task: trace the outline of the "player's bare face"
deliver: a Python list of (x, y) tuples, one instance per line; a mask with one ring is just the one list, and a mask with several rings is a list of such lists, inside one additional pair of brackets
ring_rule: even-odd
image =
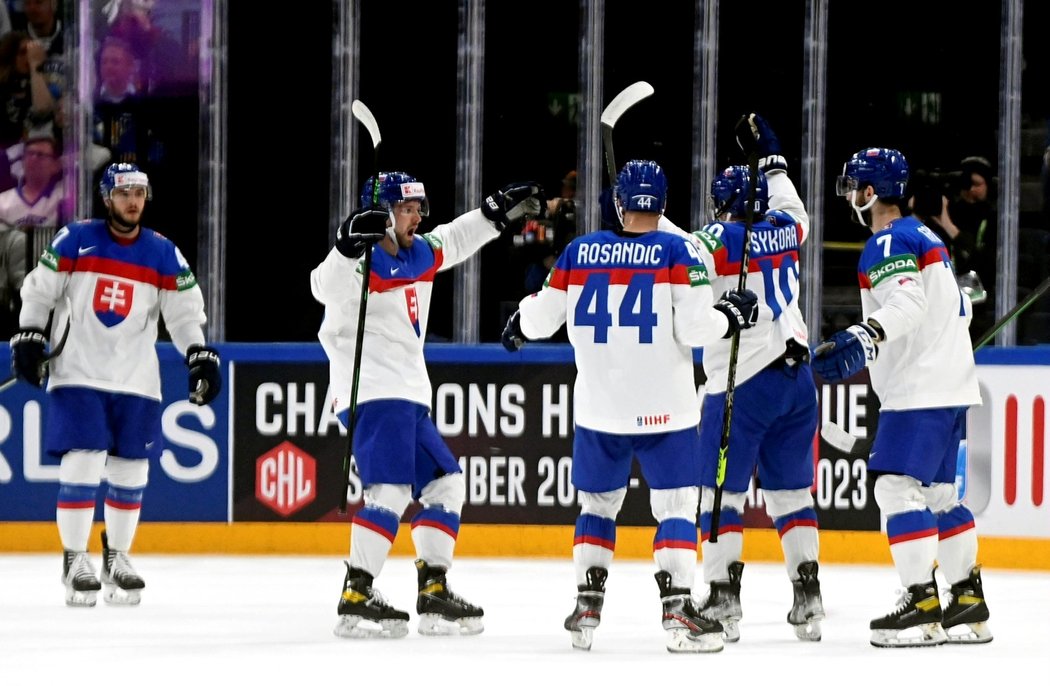
[(421, 205), (419, 201), (410, 200), (396, 203), (392, 211), (395, 220), (394, 231), (399, 248), (410, 248), (413, 242), (415, 234), (422, 219), (421, 210)]
[(147, 189), (143, 187), (115, 188), (110, 195), (109, 207), (112, 221), (110, 223), (113, 229), (124, 234), (129, 234), (137, 231), (146, 202)]

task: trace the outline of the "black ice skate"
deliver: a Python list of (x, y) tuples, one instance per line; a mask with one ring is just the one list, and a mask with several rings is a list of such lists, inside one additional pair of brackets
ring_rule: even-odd
[(125, 605), (138, 605), (141, 599), (141, 591), (145, 586), (144, 580), (139, 576), (130, 563), (126, 552), (111, 550), (108, 545), (107, 533), (104, 529), (101, 534), (103, 550), (101, 583), (103, 590), (103, 598), (108, 604)]
[(655, 577), (659, 587), (662, 604), (662, 626), (667, 632), (667, 650), (674, 653), (697, 652), (718, 652), (724, 649), (723, 626), (717, 621), (703, 616), (695, 605), (689, 588), (672, 587), (671, 575), (665, 571), (656, 572)]
[(482, 608), (473, 605), (451, 591), (446, 580), (447, 568), (432, 566), (420, 559), (415, 561), (418, 574), (419, 590), (416, 609), (420, 616), (419, 629), (420, 634), (432, 636), (451, 635), (474, 635), (483, 632), (482, 618), (484, 614)]
[(96, 596), (101, 586), (93, 566), (87, 552), (76, 552), (65, 549), (63, 561), (63, 582), (66, 588), (66, 605), (73, 607), (92, 607), (96, 605)]
[(346, 638), (400, 638), (407, 635), (409, 614), (391, 607), (380, 594), (372, 588), (373, 576), (363, 570), (351, 567), (346, 563), (347, 570), (344, 586), (338, 606), (339, 621), (334, 629), (335, 635)]
[[(948, 643), (968, 644), (973, 643), (989, 643), (993, 637), (986, 623), (990, 615), (984, 597), (980, 566), (975, 566), (967, 578), (952, 585), (949, 594), (949, 601), (943, 610), (943, 618), (941, 624), (946, 634)], [(953, 632), (956, 627), (962, 628)]]
[(935, 580), (931, 578), (929, 582), (912, 585), (902, 591), (897, 607), (893, 612), (885, 616), (871, 621), (870, 626), (872, 633), (870, 641), (874, 647), (919, 647), (940, 645), (946, 642), (946, 637), (941, 625), (942, 613)]
[(701, 603), (700, 611), (707, 618), (717, 620), (722, 624), (725, 635), (725, 642), (736, 642), (740, 639), (739, 622), (742, 617), (742, 609), (740, 599), (740, 591), (742, 572), (744, 566), (743, 562), (735, 561), (728, 566), (729, 580), (711, 582), (708, 594)]
[(788, 623), (794, 626), (796, 635), (800, 640), (815, 641), (821, 641), (821, 621), (825, 616), (818, 577), (819, 564), (815, 561), (802, 562), (798, 567), (799, 579), (792, 581), (794, 595), (792, 607), (787, 616)]
[(564, 626), (570, 633), (572, 644), (575, 649), (590, 650), (593, 640), (594, 630), (600, 623), (604, 599), (605, 585), (608, 575), (608, 570), (600, 567), (591, 567), (586, 572), (586, 583), (578, 586), (578, 594), (576, 598), (576, 606), (573, 612), (565, 619)]

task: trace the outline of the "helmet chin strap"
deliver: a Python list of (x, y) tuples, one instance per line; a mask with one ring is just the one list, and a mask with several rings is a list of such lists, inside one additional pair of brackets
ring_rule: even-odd
[(871, 226), (870, 221), (865, 219), (865, 212), (868, 212), (867, 216), (870, 220), (870, 210), (879, 197), (876, 193), (872, 197), (864, 206), (857, 206), (855, 202), (858, 191), (854, 190), (850, 192), (849, 203), (856, 217), (855, 221), (863, 226), (870, 228)]
[(398, 242), (396, 232), (395, 233), (396, 219), (392, 205), (388, 211), (390, 225), (386, 229), (386, 234), (396, 247), (398, 246)]

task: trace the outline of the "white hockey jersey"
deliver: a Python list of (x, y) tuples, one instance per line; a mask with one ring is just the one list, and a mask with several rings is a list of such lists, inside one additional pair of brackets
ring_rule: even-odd
[[(746, 286), (758, 296), (760, 315), (756, 325), (740, 333), (735, 383), (741, 385), (783, 354), (787, 341), (794, 339), (804, 348), (808, 348), (808, 329), (800, 308), (800, 286), (799, 267), (801, 246), (809, 234), (809, 218), (793, 184), (785, 173), (777, 172), (766, 175), (769, 191), (769, 212), (752, 225)], [(742, 263), (745, 223), (739, 221), (710, 223), (692, 234), (707, 265), (715, 297), (738, 287)], [(719, 338), (703, 348), (703, 363), (708, 394), (726, 392), (731, 340)], [(661, 230), (682, 231), (676, 227), (661, 222)]]
[(191, 344), (204, 344), (203, 326), (206, 322), (203, 295), (187, 262), (173, 242), (145, 226), (137, 238), (129, 242), (115, 239), (102, 219), (72, 223), (60, 229), (34, 269), (26, 276), (21, 292), (23, 304), (19, 325), (44, 327), (50, 310), (54, 310), (51, 335), (52, 346), (57, 343), (69, 321), (69, 335), (63, 352), (50, 363), (48, 387), (78, 386), (161, 399), (159, 364), (156, 349), (159, 319), (161, 315), (175, 347), (183, 354)]
[[(415, 238), (410, 249), (400, 249), (393, 257), (379, 246), (373, 247), (363, 339), (357, 403), (378, 399), (405, 399), (430, 407), (432, 391), (423, 353), (435, 274), (465, 260), (500, 234), (479, 210), (474, 210)], [(347, 258), (333, 248), (322, 263), (311, 272), (311, 288), (314, 298), (326, 307), (318, 337), (330, 362), (330, 396), (333, 411), (337, 413), (350, 407), (355, 349), (362, 287), (363, 260)]]
[(859, 261), (858, 271), (863, 319), (872, 318), (884, 328), (885, 340), (878, 345), (878, 356), (869, 369), (872, 387), (878, 396), (883, 410), (896, 410), (981, 405), (975, 363), (968, 329), (972, 314), (972, 304), (959, 288), (947, 249), (938, 236), (915, 218), (910, 216), (897, 219), (868, 239)]
[(520, 327), (529, 340), (551, 337), (564, 324), (574, 349), (577, 373), (574, 389), (574, 422), (588, 429), (617, 434), (645, 434), (680, 430), (699, 424), (692, 349), (719, 339), (729, 330), (726, 317), (712, 307), (714, 301), (706, 268), (694, 245), (684, 237), (657, 231), (628, 237), (606, 230), (574, 239), (559, 257), (542, 290), (520, 302)]

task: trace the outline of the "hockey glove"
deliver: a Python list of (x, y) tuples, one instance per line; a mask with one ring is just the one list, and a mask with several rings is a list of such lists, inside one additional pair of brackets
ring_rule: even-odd
[(41, 328), (27, 327), (19, 330), (10, 340), (11, 354), (12, 358), (11, 365), (12, 372), (18, 377), (37, 387), (43, 387), (48, 375), (47, 356), (45, 350), (48, 341), (47, 336)]
[(220, 358), (216, 349), (199, 345), (192, 345), (187, 349), (186, 362), (189, 369), (189, 400), (195, 405), (205, 405), (211, 402), (218, 394), (221, 388)]
[(758, 167), (761, 172), (767, 173), (778, 170), (786, 172), (787, 166), (779, 141), (769, 124), (759, 115), (753, 113), (741, 117), (735, 128), (736, 141), (746, 157), (752, 154), (758, 155)]
[(729, 325), (728, 329), (723, 338), (729, 338), (738, 331), (750, 328), (757, 322), (759, 313), (756, 294), (748, 289), (739, 290), (735, 289), (723, 293), (719, 301), (714, 305), (714, 309), (723, 313), (727, 318)]
[(851, 377), (876, 360), (878, 351), (876, 341), (878, 337), (876, 330), (867, 324), (861, 323), (849, 327), (836, 333), (815, 348), (812, 361), (812, 368), (825, 380), (834, 382)]
[(524, 335), (520, 327), (520, 310), (513, 313), (507, 322), (501, 337), (501, 341), (503, 345), (508, 352), (517, 352), (524, 344), (528, 340)]
[(337, 250), (343, 255), (352, 259), (360, 258), (367, 247), (382, 240), (385, 235), (386, 226), (389, 215), (386, 210), (371, 208), (362, 208), (351, 213), (338, 229), (335, 242)]
[(535, 182), (516, 182), (505, 186), (485, 198), (480, 208), (484, 216), (493, 223), (498, 230), (502, 231), (522, 217), (542, 217), (546, 208), (545, 196), (542, 186)]

